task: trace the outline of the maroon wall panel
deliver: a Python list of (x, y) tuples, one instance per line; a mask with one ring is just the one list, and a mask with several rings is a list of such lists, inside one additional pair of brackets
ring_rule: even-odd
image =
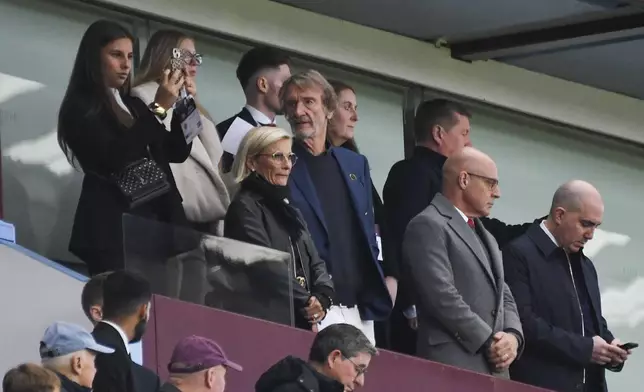
[[(277, 361), (288, 354), (306, 358), (314, 335), (308, 332), (243, 316), (158, 296), (154, 296), (150, 325), (144, 341), (144, 357), (145, 365), (158, 371), (163, 380), (167, 377), (166, 367), (175, 344), (182, 337), (194, 334), (214, 339), (222, 345), (231, 359), (245, 367), (243, 373), (228, 371), (227, 390), (238, 392), (254, 391), (254, 384), (260, 374)], [(372, 361), (366, 380), (365, 392), (390, 392), (394, 391), (417, 392), (435, 391), (448, 392), (537, 392), (543, 390), (462, 370), (391, 352), (384, 351)]]

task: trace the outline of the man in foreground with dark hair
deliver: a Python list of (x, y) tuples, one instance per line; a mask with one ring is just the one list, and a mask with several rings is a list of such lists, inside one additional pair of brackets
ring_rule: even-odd
[(365, 385), (365, 374), (373, 356), (377, 355), (377, 350), (364, 333), (354, 326), (347, 324), (335, 324), (327, 327), (317, 334), (310, 350), (308, 363), (296, 357), (289, 356), (274, 365), (261, 376), (256, 384), (256, 392), (294, 392), (299, 391), (322, 392), (334, 392), (353, 391)]
[(142, 277), (131, 272), (121, 270), (109, 274), (103, 283), (103, 293), (102, 320), (96, 324), (93, 334), (98, 343), (115, 349), (115, 353), (108, 355), (99, 354), (96, 358), (96, 366), (97, 372), (93, 384), (95, 392), (145, 392), (157, 390), (142, 385), (129, 355), (129, 343), (139, 342), (144, 335), (148, 320), (152, 294), (149, 282)]
[[(94, 327), (103, 319), (103, 286), (106, 279), (112, 272), (110, 271), (93, 276), (84, 286), (81, 295), (81, 303), (83, 311)], [(137, 344), (130, 344), (128, 347), (132, 361), (132, 365), (134, 374), (134, 380), (137, 386), (137, 391), (152, 392), (160, 391), (161, 383), (159, 377), (151, 370), (140, 365), (142, 362), (142, 351), (140, 342)]]
[[(245, 53), (239, 63), (236, 72), (236, 76), (240, 83), (247, 102), (240, 112), (218, 124), (216, 127), (225, 151), (222, 157), (222, 169), (224, 173), (229, 172), (239, 143), (244, 135), (238, 135), (239, 131), (243, 130), (247, 131), (255, 127), (275, 124), (275, 117), (282, 112), (279, 95), (283, 82), (291, 76), (289, 56), (279, 50), (269, 47), (256, 47)], [(233, 124), (232, 131), (235, 135), (231, 134), (227, 139), (226, 135)]]

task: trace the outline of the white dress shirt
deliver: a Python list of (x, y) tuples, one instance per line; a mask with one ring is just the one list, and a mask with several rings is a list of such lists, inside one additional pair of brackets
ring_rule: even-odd
[(250, 113), (253, 118), (259, 125), (274, 124), (276, 120), (272, 120), (267, 116), (263, 113), (257, 109), (247, 104), (246, 103), (245, 107)]
[(130, 356), (131, 360), (139, 365), (143, 365), (142, 342), (133, 343), (129, 343), (127, 336), (120, 326), (116, 324), (109, 321), (104, 320), (100, 322), (102, 322), (109, 325), (117, 331), (121, 337), (124, 343), (127, 352)]
[(125, 104), (121, 97), (120, 92), (116, 89), (112, 88), (111, 90), (115, 98), (116, 103), (126, 112), (132, 116), (132, 115), (129, 109)]
[(121, 337), (123, 341), (125, 347), (128, 354), (130, 354), (129, 341), (129, 340), (126, 334), (120, 326), (112, 322), (106, 320), (102, 320), (101, 323), (104, 323), (109, 325), (117, 331)]
[(548, 229), (545, 224), (545, 221), (542, 221), (540, 224), (541, 229), (545, 232), (547, 236), (551, 239), (556, 246), (559, 247), (558, 243), (552, 234)]

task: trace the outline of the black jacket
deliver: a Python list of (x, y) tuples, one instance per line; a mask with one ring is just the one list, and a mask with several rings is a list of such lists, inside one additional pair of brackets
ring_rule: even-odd
[(344, 385), (323, 375), (315, 370), (304, 361), (296, 357), (288, 356), (275, 364), (264, 373), (260, 377), (256, 384), (255, 389), (256, 392), (344, 392)]
[[(387, 276), (392, 276), (398, 279), (403, 278), (400, 263), (402, 255), (402, 244), (405, 231), (409, 222), (429, 205), (436, 194), (442, 190), (442, 169), (447, 157), (424, 147), (416, 146), (412, 157), (398, 162), (392, 166), (383, 189), (387, 234), (384, 247), (385, 253), (384, 261)], [(481, 221), (489, 232), (493, 235), (500, 247), (524, 233), (531, 224), (508, 225), (496, 219), (482, 218)], [(403, 283), (399, 287), (398, 305), (404, 308), (413, 303)]]
[[(503, 250), (504, 268), (506, 281), (513, 293), (522, 323), (525, 340), (525, 349), (521, 357), (510, 367), (510, 375), (513, 380), (560, 392), (569, 392), (578, 391), (582, 381), (584, 369), (597, 373), (601, 383), (593, 391), (606, 391), (605, 373), (604, 369), (590, 363), (593, 346), (592, 336), (583, 337), (581, 333), (581, 316), (575, 288), (573, 284), (570, 267), (562, 249), (557, 247), (538, 224), (534, 224), (525, 234), (509, 244)], [(581, 252), (570, 256), (571, 262), (581, 264), (585, 283), (595, 317), (594, 322), (598, 329), (598, 335), (610, 343), (614, 338), (607, 326), (607, 322), (602, 315), (600, 293), (596, 271), (591, 261)], [(610, 370), (617, 371), (621, 370), (621, 366)]]
[(56, 373), (61, 383), (61, 387), (60, 392), (92, 392), (93, 389), (82, 386), (71, 380), (65, 376), (57, 372)]
[[(255, 127), (259, 125), (255, 120), (250, 112), (244, 107), (240, 112), (233, 116), (223, 121), (216, 125), (216, 127), (220, 140), (224, 141), (223, 140), (228, 130), (236, 118), (238, 117), (242, 119)], [(234, 159), (234, 155), (228, 152), (224, 151), (222, 156), (222, 160), (221, 167), (223, 172), (226, 173), (230, 172)]]
[[(311, 295), (315, 295), (325, 307), (329, 305), (324, 298), (333, 299), (334, 293), (331, 278), (327, 272), (325, 263), (320, 258), (302, 217), (297, 213), (304, 229), (295, 244), (291, 247), (291, 238), (283, 223), (279, 221), (276, 215), (267, 204), (263, 196), (246, 188), (242, 187), (229, 206), (225, 219), (224, 235), (229, 238), (289, 253), (294, 260), (300, 260), (310, 292), (301, 286), (293, 279), (293, 299), (295, 303), (296, 315), (296, 325), (310, 328), (309, 324), (300, 315), (299, 309), (304, 308)], [(288, 290), (288, 282), (262, 282), (267, 284), (269, 290), (274, 290), (281, 286)], [(299, 257), (294, 257), (296, 252)]]
[(121, 336), (116, 329), (105, 323), (99, 322), (94, 329), (92, 333), (96, 341), (100, 344), (113, 348), (115, 352), (111, 354), (97, 354), (95, 363), (97, 371), (93, 383), (93, 392), (158, 392), (161, 386), (159, 377), (154, 372), (135, 363), (131, 360)]
[[(118, 123), (114, 116), (85, 116), (89, 110), (82, 101), (76, 103), (75, 115), (62, 119), (69, 135), (68, 143), (85, 175), (74, 221), (69, 250), (87, 263), (91, 274), (123, 268), (123, 213), (176, 224), (185, 224), (187, 220), (183, 210), (181, 197), (176, 187), (169, 163), (181, 163), (190, 155), (191, 145), (187, 145), (178, 120), (172, 122), (172, 132), (168, 132), (140, 99), (124, 96), (123, 100), (136, 119), (133, 125), (128, 129)], [(165, 172), (171, 185), (171, 191), (130, 211), (117, 187), (105, 179), (112, 174), (121, 172), (126, 166), (150, 155)]]

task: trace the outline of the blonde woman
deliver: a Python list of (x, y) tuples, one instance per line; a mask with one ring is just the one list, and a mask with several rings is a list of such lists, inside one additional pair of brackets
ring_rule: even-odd
[[(193, 229), (207, 233), (222, 235), (223, 221), (230, 199), (227, 188), (220, 173), (219, 164), (223, 151), (215, 126), (206, 110), (197, 103), (204, 130), (194, 139), (190, 156), (184, 163), (171, 165), (171, 169), (183, 200), (183, 207)], [(151, 37), (144, 54), (133, 85), (132, 95), (139, 97), (147, 104), (152, 103), (160, 78), (168, 67), (175, 47), (182, 50), (185, 55), (184, 72), (186, 79), (185, 86), (188, 93), (196, 98), (197, 94), (195, 79), (202, 57), (196, 52), (194, 40), (181, 32), (173, 30), (159, 30)], [(172, 108), (167, 113), (164, 123), (169, 130), (172, 117)]]
[[(291, 255), (293, 275), (293, 297), (295, 313), (295, 326), (305, 329), (315, 330), (318, 324), (325, 316), (328, 309), (333, 303), (334, 292), (331, 278), (327, 272), (325, 263), (320, 259), (310, 234), (299, 211), (288, 202), (289, 190), (287, 183), (291, 169), (297, 158), (291, 150), (292, 136), (284, 130), (276, 127), (260, 127), (252, 130), (244, 137), (239, 147), (232, 169), (240, 188), (230, 206), (225, 219), (225, 236), (237, 240), (285, 252)], [(262, 291), (261, 283), (270, 286), (267, 290), (274, 288), (281, 282), (257, 282), (257, 290)]]

